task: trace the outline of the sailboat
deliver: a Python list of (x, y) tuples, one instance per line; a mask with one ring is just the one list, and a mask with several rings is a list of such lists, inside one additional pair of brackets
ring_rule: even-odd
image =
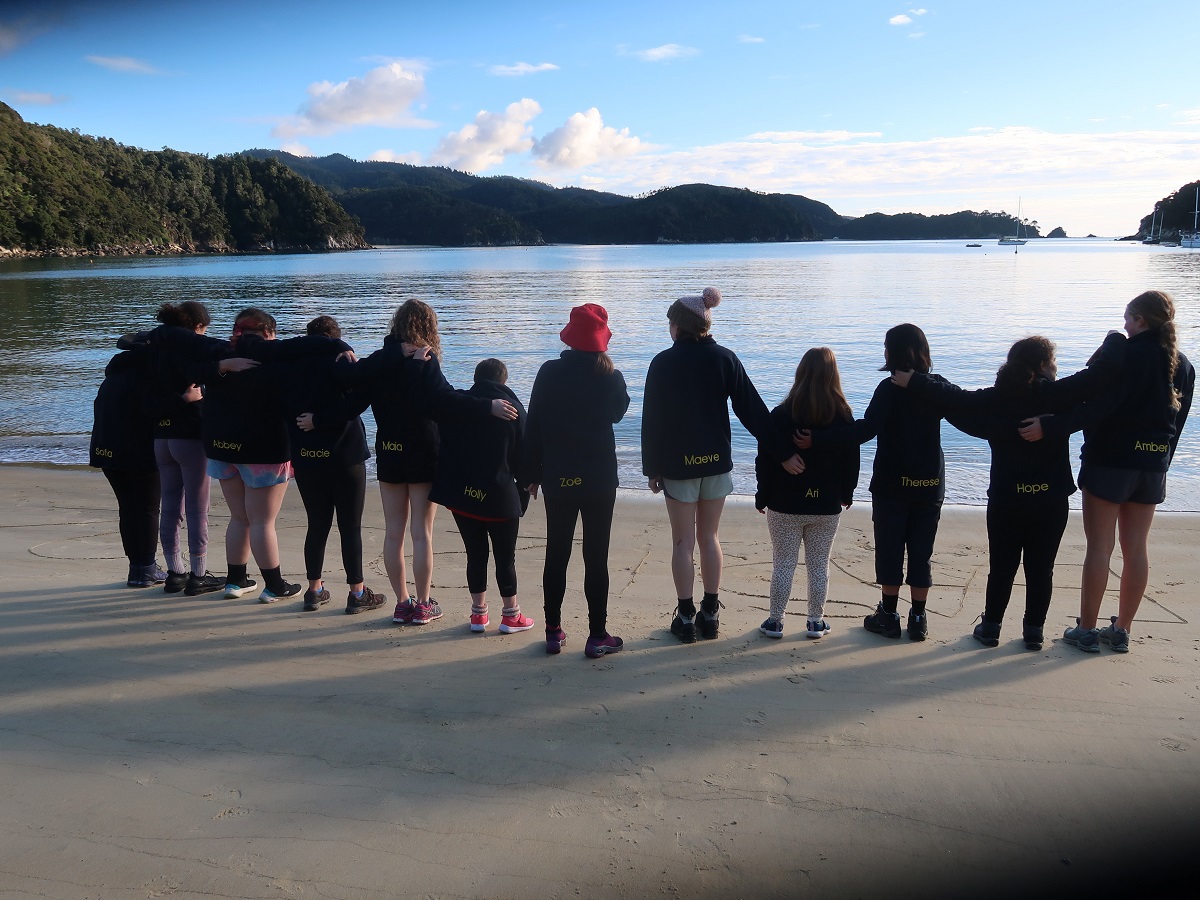
[(1152, 221), (1150, 230), (1148, 234), (1142, 241), (1143, 244), (1159, 244), (1161, 241), (1161, 222), (1159, 222), (1159, 232), (1157, 237), (1155, 233), (1155, 223), (1158, 221), (1157, 216), (1159, 209), (1157, 203), (1152, 214)]
[(1027, 240), (1022, 237), (1022, 224), (1020, 215), (1021, 205), (1021, 201), (1019, 197), (1017, 223), (1017, 234), (1014, 236), (1003, 237), (998, 240), (998, 245), (1009, 246), (1019, 246), (1027, 244)]
[(1193, 220), (1193, 229), (1189, 232), (1181, 232), (1180, 237), (1180, 246), (1186, 248), (1200, 248), (1200, 227), (1197, 226), (1200, 221), (1200, 185), (1196, 190), (1196, 199)]

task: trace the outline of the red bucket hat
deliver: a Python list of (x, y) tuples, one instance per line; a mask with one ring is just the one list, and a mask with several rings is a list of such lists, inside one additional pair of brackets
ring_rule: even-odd
[(603, 352), (607, 350), (612, 331), (607, 326), (608, 318), (606, 310), (598, 304), (587, 303), (571, 309), (569, 323), (560, 333), (560, 339), (573, 349), (586, 352)]

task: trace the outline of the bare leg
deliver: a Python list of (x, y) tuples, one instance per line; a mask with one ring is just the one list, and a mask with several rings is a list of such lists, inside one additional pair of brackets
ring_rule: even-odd
[(280, 567), (280, 560), (275, 523), (287, 489), (287, 481), (280, 484), (259, 488), (245, 488), (245, 506), (249, 524), (249, 541), (256, 562), (260, 568), (264, 570)]
[(686, 503), (667, 497), (666, 504), (672, 532), (672, 545), (671, 568), (678, 599), (685, 599), (693, 596), (694, 588), (694, 554), (696, 542), (698, 503)]
[(1084, 488), (1082, 492), (1082, 507), (1086, 546), (1082, 577), (1080, 615), (1080, 626), (1085, 629), (1095, 628), (1108, 580), (1111, 557), (1115, 546), (1116, 527), (1120, 505), (1100, 499)]
[(696, 538), (699, 548), (702, 584), (705, 592), (714, 594), (719, 592), (723, 565), (723, 555), (718, 534), (718, 530), (725, 500), (722, 498), (714, 500), (699, 500), (696, 520)]
[[(926, 587), (910, 587), (910, 596), (912, 601), (921, 602), (926, 602), (930, 589)], [(897, 595), (899, 592), (899, 587), (895, 588)], [(884, 588), (885, 591), (890, 589)]]
[(250, 558), (249, 521), (246, 509), (245, 486), (238, 474), (219, 480), (223, 495), (229, 510), (230, 518), (225, 537), (226, 565), (247, 565)]
[(1120, 597), (1117, 624), (1121, 629), (1130, 630), (1146, 589), (1149, 571), (1148, 548), (1148, 537), (1156, 507), (1152, 504), (1126, 502), (1119, 506), (1118, 521), (1119, 538), (1122, 551), (1122, 567), (1120, 585)]
[(404, 556), (404, 542), (409, 512), (409, 485), (383, 482), (379, 482), (385, 522), (385, 535), (383, 547), (383, 560), (392, 590), (399, 601), (408, 599), (407, 578)]
[(409, 484), (408, 489), (410, 512), (414, 585), (418, 601), (428, 601), (430, 597), (433, 565), (432, 535), (437, 506), (429, 501), (429, 495), (432, 487), (430, 483)]

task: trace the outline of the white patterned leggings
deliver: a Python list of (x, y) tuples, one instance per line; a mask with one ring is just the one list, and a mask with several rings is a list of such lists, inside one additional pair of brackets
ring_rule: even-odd
[(801, 515), (782, 513), (768, 509), (766, 513), (769, 532), (773, 547), (773, 569), (770, 593), (770, 618), (781, 622), (790, 597), (793, 578), (798, 564), (800, 545), (804, 545), (808, 585), (808, 619), (816, 621), (822, 619), (827, 597), (829, 560), (841, 515)]

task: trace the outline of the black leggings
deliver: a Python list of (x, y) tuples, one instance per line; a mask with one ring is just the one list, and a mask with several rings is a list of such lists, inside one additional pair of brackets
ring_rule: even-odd
[(571, 557), (577, 518), (582, 517), (583, 529), (584, 592), (588, 607), (590, 637), (603, 637), (606, 633), (607, 608), (609, 585), (608, 556), (616, 493), (615, 489), (609, 492), (582, 497), (546, 496), (547, 545), (543, 577), (545, 619), (547, 629), (560, 628), (562, 607), (566, 586), (568, 565)]
[(487, 589), (487, 568), (489, 553), (489, 537), (494, 558), (497, 588), (502, 598), (514, 597), (517, 593), (517, 579), (515, 563), (515, 551), (520, 519), (515, 518), (498, 521), (482, 521), (452, 511), (466, 551), (467, 559), (466, 571), (469, 591), (473, 594), (484, 594)]
[(104, 468), (103, 473), (110, 484), (118, 501), (119, 527), (123, 550), (131, 565), (154, 565), (159, 537), (160, 483), (158, 471), (154, 469), (132, 471)]
[(361, 523), (364, 509), (366, 482), (364, 465), (344, 466), (331, 464), (327, 466), (295, 468), (295, 479), (308, 516), (308, 526), (304, 547), (304, 556), (308, 580), (321, 580), (327, 540), (335, 515), (339, 530), (342, 560), (348, 584), (357, 584), (363, 582)]
[(1068, 519), (1068, 499), (1064, 497), (1051, 501), (1031, 503), (989, 501), (987, 509), (990, 567), (987, 583), (984, 618), (993, 623), (1001, 623), (1008, 605), (1018, 567), (1023, 563), (1026, 580), (1026, 606), (1023, 624), (1036, 627), (1044, 625), (1053, 592), (1053, 573), (1055, 560)]

